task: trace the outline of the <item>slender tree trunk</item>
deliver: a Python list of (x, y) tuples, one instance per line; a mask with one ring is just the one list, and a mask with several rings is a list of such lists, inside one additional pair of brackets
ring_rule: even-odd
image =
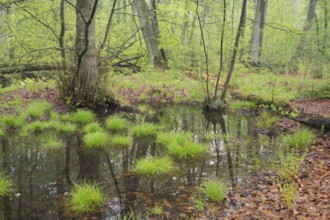
[(95, 17), (96, 7), (98, 3), (98, 0), (93, 1), (89, 0), (77, 0), (76, 7), (77, 14), (76, 17), (76, 37), (75, 48), (77, 55), (77, 67), (76, 72), (74, 78), (74, 97), (75, 101), (85, 104), (96, 101), (95, 99), (98, 87), (99, 75), (97, 61), (96, 37), (95, 32)]
[(241, 13), (239, 25), (236, 36), (234, 45), (233, 52), (230, 65), (226, 79), (224, 86), (224, 89), (221, 96), (221, 101), (224, 101), (228, 88), (229, 84), (232, 74), (235, 64), (236, 59), (236, 55), (238, 50), (240, 39), (241, 33), (243, 28), (244, 20), (244, 15), (246, 14), (246, 10), (247, 0), (243, 0), (242, 4), (242, 8)]
[(257, 66), (259, 65), (259, 62), (261, 54), (263, 39), (264, 26), (265, 26), (267, 12), (268, 0), (257, 0), (257, 4), (256, 6), (254, 24), (251, 41), (250, 47), (249, 58), (252, 65)]
[(324, 0), (324, 40), (323, 38), (324, 43), (322, 53), (323, 55), (326, 54), (328, 43), (328, 17), (327, 0)]
[(158, 45), (158, 40), (157, 33), (155, 30), (155, 26), (152, 15), (150, 15), (147, 4), (146, 4), (145, 0), (134, 0), (134, 2), (133, 2), (137, 15), (139, 18), (140, 25), (143, 35), (145, 44), (146, 44), (151, 66), (153, 68), (165, 69), (165, 63), (162, 57), (161, 51), (159, 50)]
[(305, 25), (303, 30), (304, 32), (301, 38), (294, 55), (293, 56), (292, 61), (294, 61), (298, 58), (300, 58), (303, 54), (307, 37), (308, 32), (311, 30), (312, 26), (313, 19), (315, 14), (316, 4), (317, 6), (317, 0), (310, 0), (307, 17), (306, 20)]

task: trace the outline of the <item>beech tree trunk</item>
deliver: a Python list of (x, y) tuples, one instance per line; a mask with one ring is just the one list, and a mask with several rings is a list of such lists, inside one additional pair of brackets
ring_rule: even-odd
[(304, 51), (305, 45), (307, 39), (307, 35), (310, 30), (311, 30), (314, 17), (315, 17), (315, 11), (317, 3), (317, 0), (310, 0), (307, 17), (305, 23), (304, 30), (303, 28), (304, 33), (301, 38), (294, 55), (292, 59), (293, 61), (302, 56)]
[(266, 20), (268, 1), (269, 0), (257, 0), (257, 4), (255, 10), (255, 16), (253, 29), (251, 41), (250, 46), (249, 58), (252, 65), (257, 66), (259, 65), (259, 61), (261, 54), (263, 39), (263, 33)]
[(134, 0), (134, 2), (133, 2), (137, 15), (139, 19), (140, 25), (142, 32), (145, 44), (146, 45), (150, 61), (151, 67), (154, 68), (164, 69), (166, 66), (161, 52), (158, 47), (158, 32), (158, 28), (154, 20), (154, 15), (149, 14), (149, 10), (145, 0)]
[(95, 16), (96, 8), (98, 0), (93, 1), (89, 0), (77, 0), (76, 7), (77, 11), (76, 18), (76, 37), (75, 48), (77, 55), (77, 68), (74, 76), (73, 85), (74, 91), (73, 93), (75, 101), (81, 102), (85, 104), (95, 100), (98, 88), (99, 75), (97, 61), (96, 37), (95, 34)]

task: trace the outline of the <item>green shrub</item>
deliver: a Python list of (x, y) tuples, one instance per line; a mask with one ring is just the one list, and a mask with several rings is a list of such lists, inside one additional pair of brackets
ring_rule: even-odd
[(203, 193), (204, 192), (206, 197), (211, 201), (216, 202), (220, 202), (224, 200), (226, 196), (227, 192), (227, 188), (226, 187), (223, 183), (218, 180), (213, 179), (209, 179), (202, 182)]
[(76, 213), (88, 213), (96, 211), (101, 208), (104, 204), (105, 200), (105, 198), (98, 185), (86, 183), (81, 183), (83, 184), (75, 185), (74, 189), (70, 192), (70, 196), (68, 202), (68, 206), (70, 210)]
[(23, 126), (25, 122), (26, 116), (25, 114), (22, 114), (17, 117), (13, 116), (14, 115), (9, 115), (5, 116), (2, 118), (1, 118), (0, 122), (1, 122), (7, 127), (13, 129), (18, 128)]
[(135, 172), (139, 174), (139, 175), (152, 176), (164, 174), (169, 173), (173, 168), (173, 164), (172, 160), (168, 157), (164, 157), (159, 159), (157, 159), (153, 157), (149, 157), (147, 158), (138, 160), (133, 170)]
[(142, 139), (149, 139), (151, 140), (156, 138), (158, 132), (158, 128), (156, 125), (149, 123), (144, 123), (142, 124), (136, 125), (132, 127), (132, 129), (133, 137), (134, 137), (141, 140)]
[(312, 142), (315, 137), (315, 135), (309, 130), (304, 128), (297, 131), (292, 135), (286, 135), (284, 138), (284, 140), (289, 147), (295, 147), (299, 149), (301, 149), (308, 145)]
[(107, 129), (113, 132), (119, 132), (124, 130), (127, 129), (128, 124), (127, 120), (120, 117), (116, 115), (115, 115), (108, 118), (107, 119), (105, 123)]
[(68, 122), (64, 123), (65, 122), (55, 121), (49, 121), (49, 128), (52, 128), (59, 132), (64, 133), (71, 133), (75, 131), (76, 129), (76, 125), (73, 124)]
[(49, 103), (45, 101), (34, 101), (27, 106), (26, 111), (27, 115), (30, 116), (38, 118), (42, 116), (52, 108), (52, 105)]
[(119, 136), (113, 136), (115, 137), (111, 138), (111, 144), (114, 148), (119, 149), (124, 149), (130, 147), (132, 144), (132, 142), (130, 138), (129, 137)]
[(100, 124), (96, 122), (93, 122), (89, 124), (84, 127), (83, 130), (86, 133), (100, 132), (104, 130), (103, 129)]
[(101, 148), (105, 146), (108, 140), (108, 135), (104, 132), (95, 132), (93, 133), (87, 133), (84, 137), (83, 139), (87, 147), (94, 148)]
[(86, 124), (90, 123), (94, 120), (95, 116), (91, 111), (79, 109), (77, 112), (73, 113), (69, 119), (70, 120), (73, 122), (84, 124)]
[(0, 173), (0, 197), (2, 197), (6, 195), (10, 192), (12, 185), (12, 183), (8, 176), (4, 174), (1, 171)]
[(288, 208), (291, 210), (293, 209), (293, 205), (296, 199), (297, 192), (297, 188), (296, 184), (292, 183), (288, 183), (284, 184), (278, 184), (279, 186), (280, 191), (283, 199)]
[(300, 156), (296, 153), (289, 153), (285, 155), (284, 154), (280, 154), (279, 156), (280, 158), (280, 162), (279, 167), (277, 173), (280, 179), (283, 180), (290, 180), (294, 179), (298, 172), (300, 167), (304, 160), (305, 156), (306, 155)]

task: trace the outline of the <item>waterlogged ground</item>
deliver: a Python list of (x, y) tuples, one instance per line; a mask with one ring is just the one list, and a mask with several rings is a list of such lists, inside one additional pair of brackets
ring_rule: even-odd
[[(271, 180), (271, 175), (268, 171), (274, 166), (278, 154), (281, 150), (280, 138), (272, 138), (258, 133), (255, 128), (255, 119), (229, 113), (223, 116), (215, 115), (204, 115), (200, 108), (184, 107), (151, 108), (145, 105), (144, 110), (150, 114), (140, 115), (121, 114), (121, 116), (136, 122), (149, 122), (158, 124), (166, 131), (189, 131), (193, 134), (194, 141), (204, 143), (209, 146), (209, 151), (207, 156), (194, 161), (176, 161), (174, 171), (167, 175), (154, 178), (141, 177), (135, 174), (131, 170), (137, 159), (144, 158), (151, 154), (164, 155), (155, 143), (142, 143), (135, 140), (129, 149), (121, 150), (115, 150), (108, 146), (105, 151), (85, 149), (82, 139), (82, 132), (78, 131), (73, 134), (63, 134), (57, 137), (65, 141), (66, 147), (55, 150), (47, 150), (43, 148), (47, 132), (37, 135), (21, 136), (17, 133), (12, 132), (1, 138), (0, 164), (2, 170), (6, 170), (10, 174), (14, 187), (13, 192), (2, 201), (1, 214), (6, 219), (80, 219), (84, 216), (77, 216), (67, 210), (65, 205), (69, 191), (69, 184), (78, 182), (84, 178), (98, 182), (107, 198), (107, 203), (104, 209), (92, 215), (95, 219), (118, 219), (121, 209), (134, 219), (158, 219), (162, 217), (171, 219), (200, 218), (216, 218), (225, 214), (220, 210), (227, 209), (226, 215), (230, 215), (231, 211), (243, 206), (231, 198), (237, 194), (244, 196), (246, 190), (255, 189), (258, 178), (262, 177)], [(202, 180), (208, 178), (217, 178), (224, 182), (229, 188), (228, 199), (223, 204), (209, 203), (205, 198), (198, 196), (198, 189)], [(114, 171), (119, 190), (116, 189), (111, 169)], [(223, 135), (225, 126), (228, 133)]]

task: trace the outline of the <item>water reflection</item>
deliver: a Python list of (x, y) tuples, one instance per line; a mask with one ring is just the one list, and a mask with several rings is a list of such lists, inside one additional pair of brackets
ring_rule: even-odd
[[(2, 170), (10, 174), (13, 180), (14, 192), (2, 201), (1, 214), (6, 219), (78, 219), (83, 216), (75, 216), (67, 211), (63, 205), (71, 186), (81, 181), (89, 181), (99, 183), (108, 199), (105, 210), (84, 217), (98, 219), (114, 219), (124, 212), (135, 211), (145, 217), (153, 206), (160, 206), (174, 218), (179, 216), (181, 212), (191, 213), (192, 197), (196, 189), (204, 178), (219, 178), (226, 182), (232, 189), (243, 188), (246, 181), (254, 170), (250, 160), (254, 151), (260, 151), (260, 145), (265, 150), (271, 151), (274, 144), (257, 143), (257, 134), (253, 126), (253, 119), (233, 114), (205, 114), (198, 108), (176, 107), (150, 109), (153, 114), (141, 115), (126, 115), (136, 121), (159, 123), (164, 130), (173, 132), (182, 131), (191, 132), (194, 136), (194, 140), (205, 143), (211, 147), (207, 157), (194, 161), (176, 162), (175, 172), (170, 175), (157, 178), (151, 178), (141, 177), (131, 172), (135, 162), (139, 159), (148, 156), (161, 156), (165, 153), (158, 149), (155, 142), (134, 139), (131, 148), (122, 150), (115, 150), (108, 147), (104, 150), (91, 150), (84, 147), (81, 133), (60, 136), (68, 142), (65, 148), (58, 150), (45, 150), (40, 147), (43, 143), (42, 136), (36, 136), (24, 137), (14, 134), (1, 138), (1, 150), (0, 161)], [(254, 140), (252, 145), (250, 139)]]

